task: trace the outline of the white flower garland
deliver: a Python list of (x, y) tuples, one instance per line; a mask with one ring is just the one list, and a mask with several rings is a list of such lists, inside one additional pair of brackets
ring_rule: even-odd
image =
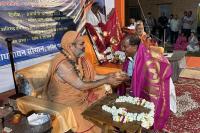
[(127, 112), (127, 109), (125, 108), (118, 108), (118, 109), (114, 106), (110, 107), (106, 105), (103, 105), (102, 108), (103, 110), (112, 114), (113, 121), (126, 123), (129, 122), (138, 121), (142, 122), (141, 126), (147, 129), (148, 129), (153, 125), (154, 121), (154, 110), (155, 106), (154, 103), (146, 101), (145, 99), (140, 100), (138, 97), (124, 96), (119, 96), (119, 98), (117, 98), (115, 102), (118, 103), (122, 103), (126, 102), (135, 105), (139, 105), (144, 107), (150, 109), (150, 112), (148, 113), (133, 113)]
[(115, 57), (119, 57), (117, 58), (122, 62), (124, 62), (126, 57), (125, 53), (121, 51), (115, 51), (114, 54), (111, 47), (107, 47), (107, 49), (103, 52), (105, 56), (106, 54), (106, 59), (110, 61), (112, 61)]

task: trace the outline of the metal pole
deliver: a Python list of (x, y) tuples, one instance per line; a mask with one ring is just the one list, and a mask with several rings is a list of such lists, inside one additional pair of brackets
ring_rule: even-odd
[(164, 50), (165, 48), (165, 44), (166, 42), (165, 41), (166, 37), (165, 39), (166, 29), (164, 27), (164, 38), (163, 36), (164, 41), (163, 39), (164, 45)]
[(16, 94), (18, 94), (18, 87), (16, 83), (15, 76), (15, 68), (13, 54), (12, 43), (12, 39), (10, 38), (6, 38), (5, 40), (7, 43), (8, 49), (10, 60), (12, 72), (12, 76), (13, 76), (14, 83)]

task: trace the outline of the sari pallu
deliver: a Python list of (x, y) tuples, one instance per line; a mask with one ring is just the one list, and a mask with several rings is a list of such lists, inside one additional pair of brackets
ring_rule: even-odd
[(174, 45), (174, 50), (186, 50), (187, 49), (188, 41), (187, 43), (187, 38), (185, 36), (179, 35), (177, 39), (175, 44)]
[[(164, 53), (164, 49), (162, 47), (152, 46), (147, 46), (149, 47), (144, 46), (147, 48), (151, 51), (154, 51), (152, 52), (160, 54)], [(127, 91), (126, 92), (126, 88), (130, 88), (131, 87), (124, 84), (123, 84), (118, 87), (118, 92), (117, 90), (119, 96), (120, 95), (125, 95)], [(130, 59), (126, 58), (124, 63), (123, 64), (122, 72), (123, 71), (127, 73), (128, 71), (129, 60)], [(134, 64), (133, 64), (134, 66), (136, 65)], [(133, 71), (134, 73), (134, 70)]]
[(160, 54), (150, 49), (148, 49), (143, 45), (145, 44), (140, 44), (139, 48), (137, 52), (137, 56), (135, 61), (135, 65), (133, 75), (132, 81), (131, 88), (133, 92), (133, 96), (143, 98), (155, 104), (154, 126), (155, 131), (156, 130), (161, 130), (164, 126), (168, 119), (170, 111), (169, 100), (169, 80), (172, 73), (170, 64), (166, 58)]

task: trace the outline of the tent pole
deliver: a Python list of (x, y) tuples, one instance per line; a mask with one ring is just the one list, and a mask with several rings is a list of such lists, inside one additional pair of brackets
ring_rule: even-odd
[(15, 76), (15, 70), (14, 59), (13, 54), (12, 43), (12, 39), (10, 38), (6, 38), (5, 40), (7, 43), (9, 55), (11, 66), (12, 70), (12, 74), (14, 82), (14, 83), (16, 94), (18, 94), (18, 87), (16, 83)]

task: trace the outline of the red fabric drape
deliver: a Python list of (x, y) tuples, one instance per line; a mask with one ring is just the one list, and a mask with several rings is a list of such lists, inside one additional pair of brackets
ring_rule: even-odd
[[(107, 24), (99, 23), (98, 25), (101, 29), (102, 31), (103, 32), (98, 35), (97, 31), (95, 29), (90, 23), (86, 23), (86, 28), (89, 32), (92, 37), (93, 41), (95, 42), (99, 52), (102, 53), (106, 50), (107, 47), (111, 47), (113, 51), (121, 50), (120, 49), (120, 43), (123, 37), (123, 36), (120, 25), (118, 21), (117, 15), (115, 10), (113, 10), (111, 14), (111, 15), (106, 23)], [(102, 39), (99, 38), (99, 35), (103, 36), (102, 37)]]
[(99, 23), (99, 28), (100, 26), (104, 34), (108, 34), (105, 37), (105, 42), (106, 46), (111, 46), (114, 52), (115, 51), (120, 50), (120, 41), (121, 41), (123, 36), (119, 22), (116, 12), (115, 8), (112, 12), (110, 17), (109, 18), (109, 19), (105, 25), (101, 23)]

